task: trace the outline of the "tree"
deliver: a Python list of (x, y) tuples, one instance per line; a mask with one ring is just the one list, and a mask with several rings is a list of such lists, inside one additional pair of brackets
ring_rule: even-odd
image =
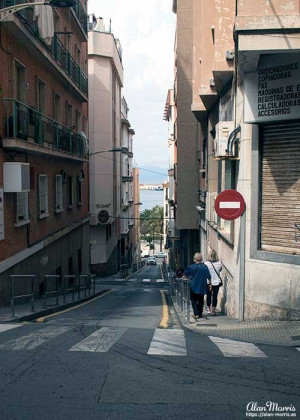
[(141, 213), (140, 217), (141, 221), (141, 234), (142, 238), (147, 240), (149, 242), (148, 238), (152, 238), (152, 243), (156, 239), (161, 239), (161, 235), (163, 231), (163, 223), (164, 219), (163, 212), (163, 207), (158, 205), (150, 210), (145, 210)]

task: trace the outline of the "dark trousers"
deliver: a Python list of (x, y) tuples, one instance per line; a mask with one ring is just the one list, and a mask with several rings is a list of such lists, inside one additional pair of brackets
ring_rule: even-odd
[(193, 292), (191, 288), (190, 291), (190, 298), (192, 305), (193, 311), (195, 316), (198, 316), (196, 315), (202, 316), (204, 303), (204, 294), (198, 294)]
[(212, 286), (212, 290), (208, 290), (207, 293), (207, 306), (210, 307), (212, 303), (212, 307), (216, 307), (217, 305), (217, 299), (220, 286), (218, 285), (214, 286)]

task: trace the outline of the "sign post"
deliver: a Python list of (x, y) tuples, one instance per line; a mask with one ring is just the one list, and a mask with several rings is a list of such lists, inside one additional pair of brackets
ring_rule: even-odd
[(239, 265), (239, 269), (240, 273), (239, 280), (239, 320), (244, 322), (244, 311), (245, 289), (245, 255), (246, 233), (246, 207), (245, 202), (243, 197), (240, 193), (235, 190), (225, 190), (218, 195), (215, 202), (215, 210), (219, 217), (225, 220), (234, 220), (241, 217), (240, 226), (240, 234)]

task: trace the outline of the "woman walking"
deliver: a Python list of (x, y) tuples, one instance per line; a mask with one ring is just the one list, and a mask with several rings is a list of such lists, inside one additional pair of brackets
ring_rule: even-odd
[[(222, 281), (220, 275), (222, 269), (222, 265), (219, 260), (217, 252), (212, 249), (209, 253), (208, 259), (205, 263), (209, 270), (211, 277), (211, 283), (212, 287), (208, 287), (207, 296), (207, 304), (206, 313), (210, 313), (214, 316), (216, 315), (217, 299), (220, 286)], [(211, 306), (211, 311), (210, 309)]]
[(203, 258), (200, 252), (194, 255), (194, 264), (190, 265), (184, 272), (184, 275), (189, 279), (190, 295), (190, 299), (191, 301), (195, 319), (203, 318), (204, 295), (207, 294), (207, 280), (210, 284), (211, 275), (208, 268), (203, 262)]

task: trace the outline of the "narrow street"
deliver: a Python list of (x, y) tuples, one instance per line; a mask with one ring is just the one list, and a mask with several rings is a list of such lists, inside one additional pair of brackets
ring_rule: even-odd
[(294, 348), (266, 346), (255, 346), (258, 354), (254, 357), (227, 357), (211, 338), (176, 327), (165, 330), (158, 328), (162, 314), (161, 288), (157, 286), (156, 280), (161, 278), (160, 266), (149, 266), (136, 273), (131, 285), (112, 285), (107, 294), (86, 304), (48, 318), (46, 323), (4, 324), (0, 325), (0, 360), (1, 378), (0, 393), (2, 418), (13, 419), (100, 419), (159, 418), (182, 419), (186, 417), (224, 419), (246, 419), (246, 405), (252, 401), (259, 402), (272, 401), (284, 406), (297, 405), (300, 401), (299, 370), (299, 352)]

